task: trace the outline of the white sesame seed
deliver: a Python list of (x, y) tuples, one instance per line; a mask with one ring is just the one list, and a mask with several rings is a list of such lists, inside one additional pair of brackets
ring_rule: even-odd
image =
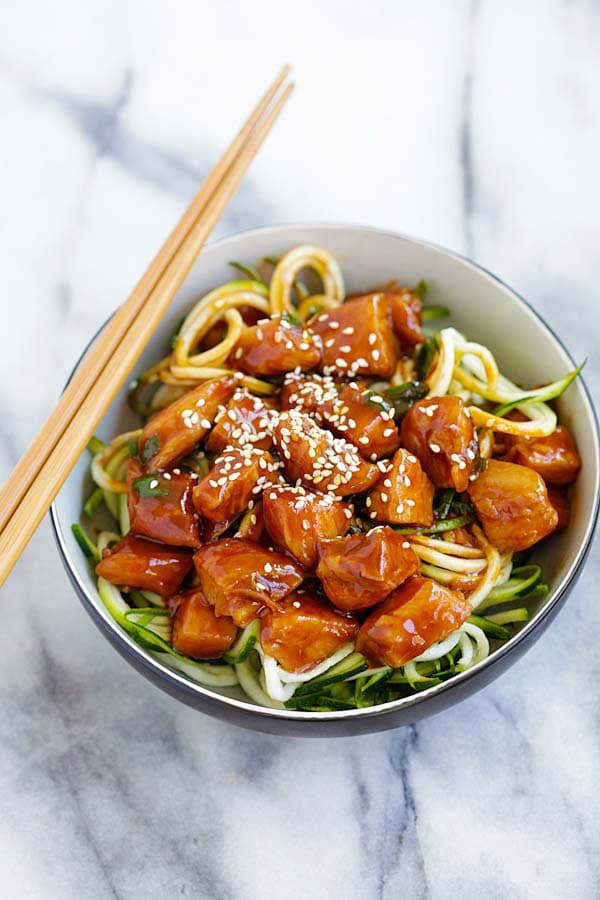
[(149, 487), (152, 489), (158, 487), (159, 483), (159, 481), (155, 479), (152, 479), (149, 484)]
[(369, 443), (369, 438), (366, 436), (364, 435), (359, 438), (358, 439), (359, 443), (363, 444), (364, 445)]
[(377, 336), (375, 333), (371, 332), (369, 335), (368, 340), (369, 345), (372, 346), (377, 342)]
[(437, 454), (441, 452), (441, 449), (439, 445), (435, 443), (431, 442), (430, 444), (429, 442), (429, 448), (432, 452)]
[(383, 492), (381, 492), (380, 495), (381, 500), (385, 503), (388, 501), (388, 497), (387, 493)]
[(371, 357), (372, 357), (374, 361), (378, 361), (380, 359), (380, 355), (381, 355), (379, 350), (375, 349), (376, 350), (371, 351)]
[(166, 480), (171, 480), (172, 477), (170, 473), (166, 472), (163, 474), (163, 478)]
[(296, 608), (301, 608), (301, 602), (297, 600), (293, 600), (295, 601), (292, 601), (292, 605)]
[(339, 347), (339, 351), (343, 353), (347, 353), (351, 352), (352, 349), (350, 345), (343, 345)]
[(205, 429), (210, 429), (211, 427), (211, 422), (207, 419), (202, 419), (200, 423), (201, 427)]
[(339, 329), (340, 326), (338, 322), (334, 320), (329, 322), (329, 328), (330, 328), (334, 330)]
[(395, 431), (395, 429), (391, 428), (387, 428), (383, 430), (383, 437), (389, 437), (393, 435)]
[(235, 352), (234, 354), (234, 358), (236, 359), (240, 359), (242, 357), (243, 353), (243, 349), (242, 347), (238, 347)]

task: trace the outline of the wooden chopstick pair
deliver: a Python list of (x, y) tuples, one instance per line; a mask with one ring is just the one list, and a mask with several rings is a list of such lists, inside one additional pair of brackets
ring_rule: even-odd
[(237, 190), (247, 169), (278, 117), (294, 86), (287, 79), (290, 66), (285, 66), (263, 96), (214, 168), (209, 174), (179, 221), (128, 298), (105, 327), (86, 355), (54, 409), (0, 491), (0, 585), (4, 582), (70, 471), (83, 451), (110, 404), (125, 381), (227, 205)]

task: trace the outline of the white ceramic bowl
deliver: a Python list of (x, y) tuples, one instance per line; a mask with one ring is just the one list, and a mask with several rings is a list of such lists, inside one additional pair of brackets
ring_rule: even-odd
[[(106, 637), (134, 667), (162, 689), (199, 710), (256, 730), (291, 735), (353, 734), (381, 730), (413, 721), (447, 707), (486, 684), (517, 659), (544, 630), (574, 584), (590, 545), (599, 505), (599, 452), (598, 429), (592, 404), (582, 379), (578, 379), (559, 402), (560, 420), (571, 429), (584, 464), (573, 492), (572, 520), (569, 529), (546, 542), (533, 556), (542, 566), (550, 591), (518, 633), (479, 665), (435, 687), (379, 707), (319, 714), (257, 707), (238, 689), (208, 689), (167, 668), (129, 638), (112, 619), (97, 594), (94, 576), (70, 532), (70, 524), (79, 520), (83, 498), (90, 488), (87, 454), (81, 459), (69, 477), (51, 511), (61, 556), (83, 604)], [(297, 244), (309, 242), (324, 246), (341, 262), (349, 293), (394, 279), (410, 285), (425, 277), (429, 285), (427, 303), (447, 305), (452, 310), (452, 325), (491, 348), (503, 372), (516, 382), (534, 386), (563, 377), (575, 364), (561, 343), (531, 307), (500, 280), (468, 260), (439, 247), (398, 234), (358, 226), (330, 224), (276, 226), (244, 232), (207, 246), (172, 305), (171, 310), (147, 347), (136, 371), (141, 372), (162, 356), (174, 326), (204, 292), (232, 278), (231, 259), (254, 263), (266, 255), (279, 255)], [(97, 431), (103, 439), (139, 423), (129, 410), (123, 389)]]

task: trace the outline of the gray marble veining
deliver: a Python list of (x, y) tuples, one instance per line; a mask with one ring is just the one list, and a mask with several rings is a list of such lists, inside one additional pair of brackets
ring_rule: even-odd
[[(421, 235), (473, 256), (523, 293), (563, 337), (575, 358), (590, 357), (585, 376), (594, 395), (600, 387), (597, 345), (600, 293), (597, 271), (600, 195), (600, 6), (590, 1), (395, 3), (377, 0), (365, 6), (307, 0), (293, 19), (275, 2), (180, 3), (168, 14), (163, 4), (60, 0), (51, 6), (28, 2), (4, 8), (0, 33), (0, 197), (0, 293), (5, 331), (0, 399), (0, 470), (6, 474), (50, 407), (83, 345), (127, 291), (255, 97), (284, 59), (295, 63), (299, 89), (218, 230), (218, 234), (269, 222), (320, 219), (363, 222)], [(199, 897), (214, 900), (263, 900), (268, 897), (370, 900), (472, 898), (586, 900), (600, 895), (600, 769), (598, 552), (594, 550), (579, 584), (552, 628), (522, 661), (484, 692), (442, 715), (396, 732), (352, 739), (309, 741), (282, 739), (237, 730), (181, 707), (138, 677), (99, 636), (74, 597), (44, 522), (2, 593), (3, 627), (0, 701), (0, 895), (55, 900)]]

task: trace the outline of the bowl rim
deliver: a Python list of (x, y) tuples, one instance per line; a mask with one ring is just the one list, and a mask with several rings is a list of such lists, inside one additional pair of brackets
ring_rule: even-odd
[[(600, 427), (593, 401), (584, 379), (580, 374), (579, 380), (592, 430), (594, 450), (594, 506), (586, 527), (585, 536), (572, 562), (553, 594), (518, 632), (475, 666), (439, 684), (405, 697), (372, 707), (319, 713), (266, 707), (218, 693), (203, 685), (192, 681), (164, 664), (139, 645), (121, 629), (96, 596), (92, 594), (79, 576), (78, 565), (69, 552), (55, 499), (50, 508), (51, 522), (62, 562), (87, 610), (98, 623), (102, 622), (110, 629), (112, 641), (136, 656), (140, 668), (150, 670), (161, 681), (174, 684), (184, 693), (207, 700), (207, 704), (222, 703), (242, 714), (287, 721), (320, 723), (361, 720), (386, 716), (424, 704), (449, 692), (479, 676), (483, 671), (493, 669), (522, 644), (526, 648), (532, 644), (531, 636), (557, 608), (577, 579), (590, 549), (600, 510)], [(368, 225), (322, 221), (280, 223), (237, 231), (207, 243), (204, 253), (223, 247), (242, 238), (305, 229), (339, 230), (374, 233), (429, 248), (462, 263), (509, 293), (538, 320), (558, 348), (575, 369), (576, 363), (558, 336), (529, 302), (493, 272), (462, 254), (434, 242), (389, 229)], [(87, 344), (69, 376), (70, 380), (87, 351), (109, 320), (110, 315)]]

